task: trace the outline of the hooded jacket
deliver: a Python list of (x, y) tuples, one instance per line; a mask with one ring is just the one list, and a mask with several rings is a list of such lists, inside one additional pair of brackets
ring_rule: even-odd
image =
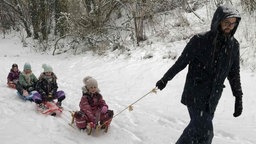
[[(242, 92), (240, 80), (240, 66), (239, 61), (240, 57), (239, 50), (239, 45), (238, 41), (234, 37), (234, 35), (240, 22), (241, 18), (238, 12), (234, 9), (226, 5), (218, 7), (214, 14), (211, 25), (211, 30), (204, 33), (197, 34), (192, 37), (184, 49), (181, 55), (175, 63), (165, 74), (161, 80), (167, 81), (171, 80), (175, 75), (189, 65), (184, 88), (181, 101), (184, 105), (190, 106), (213, 113), (214, 113), (217, 105), (222, 93), (224, 86), (223, 84), (226, 78), (228, 78), (234, 96), (238, 97), (242, 96)], [(224, 36), (220, 29), (220, 23), (223, 19), (233, 17), (237, 18), (237, 24), (230, 33), (230, 36)]]
[(53, 73), (49, 76), (47, 76), (43, 71), (39, 77), (39, 79), (36, 85), (36, 90), (41, 94), (43, 98), (45, 98), (49, 95), (55, 95), (57, 91), (58, 88), (57, 79), (56, 75), (52, 72)]
[(35, 86), (38, 80), (35, 75), (31, 72), (32, 73), (26, 74), (24, 71), (20, 73), (16, 89), (17, 89), (18, 92), (22, 95), (23, 95), (23, 90), (27, 90), (30, 94), (30, 92), (35, 90)]
[(15, 80), (18, 81), (20, 73), (19, 69), (18, 71), (13, 71), (15, 70), (11, 69), (7, 77), (7, 82), (9, 83), (10, 82), (14, 82)]
[(88, 117), (89, 122), (96, 122), (97, 113), (100, 112), (100, 111), (104, 105), (105, 106), (108, 107), (108, 106), (100, 93), (96, 92), (95, 94), (92, 94), (87, 91), (88, 92), (83, 91), (83, 95), (81, 99), (79, 104), (80, 110), (81, 111)]

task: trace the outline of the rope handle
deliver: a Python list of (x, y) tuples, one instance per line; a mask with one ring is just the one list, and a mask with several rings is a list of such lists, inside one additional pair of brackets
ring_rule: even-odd
[(115, 115), (114, 114), (113, 118), (117, 116), (127, 109), (129, 109), (129, 111), (132, 111), (133, 109), (133, 105), (135, 104), (145, 97), (151, 93), (157, 93), (157, 89), (158, 90), (156, 87), (154, 88), (146, 94), (141, 97), (137, 100), (125, 108)]

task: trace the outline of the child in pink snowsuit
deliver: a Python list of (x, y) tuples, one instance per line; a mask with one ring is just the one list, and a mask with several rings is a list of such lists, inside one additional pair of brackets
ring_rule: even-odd
[(108, 126), (110, 123), (113, 116), (113, 112), (112, 110), (108, 110), (108, 106), (99, 92), (97, 81), (93, 78), (88, 76), (83, 79), (85, 86), (82, 87), (83, 93), (79, 106), (80, 106), (80, 111), (75, 113), (75, 120), (77, 127), (84, 130), (89, 122), (91, 126), (92, 124), (94, 129), (97, 124), (100, 124), (104, 126)]

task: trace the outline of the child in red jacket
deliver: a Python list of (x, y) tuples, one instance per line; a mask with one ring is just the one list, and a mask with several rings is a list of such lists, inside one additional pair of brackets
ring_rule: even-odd
[(113, 111), (108, 109), (108, 106), (99, 92), (100, 92), (97, 81), (93, 78), (89, 76), (83, 79), (85, 86), (82, 87), (83, 95), (80, 102), (79, 107), (80, 107), (80, 111), (75, 113), (75, 120), (77, 127), (81, 129), (86, 129), (89, 125), (91, 128), (95, 128), (98, 124), (99, 125), (103, 126), (100, 128), (108, 127), (110, 123), (113, 116)]

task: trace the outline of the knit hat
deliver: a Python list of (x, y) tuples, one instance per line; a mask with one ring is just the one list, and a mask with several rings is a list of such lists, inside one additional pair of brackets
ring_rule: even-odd
[(43, 64), (42, 67), (44, 70), (44, 72), (53, 72), (53, 70), (51, 66), (46, 64)]
[(25, 63), (24, 66), (24, 70), (31, 70), (31, 65), (29, 63)]
[[(97, 83), (96, 79), (95, 79), (90, 76), (85, 77), (83, 80), (84, 85), (85, 83), (85, 88), (94, 87), (96, 87), (98, 93), (100, 91), (98, 87), (98, 83)], [(84, 90), (82, 87), (83, 91), (84, 91)]]

